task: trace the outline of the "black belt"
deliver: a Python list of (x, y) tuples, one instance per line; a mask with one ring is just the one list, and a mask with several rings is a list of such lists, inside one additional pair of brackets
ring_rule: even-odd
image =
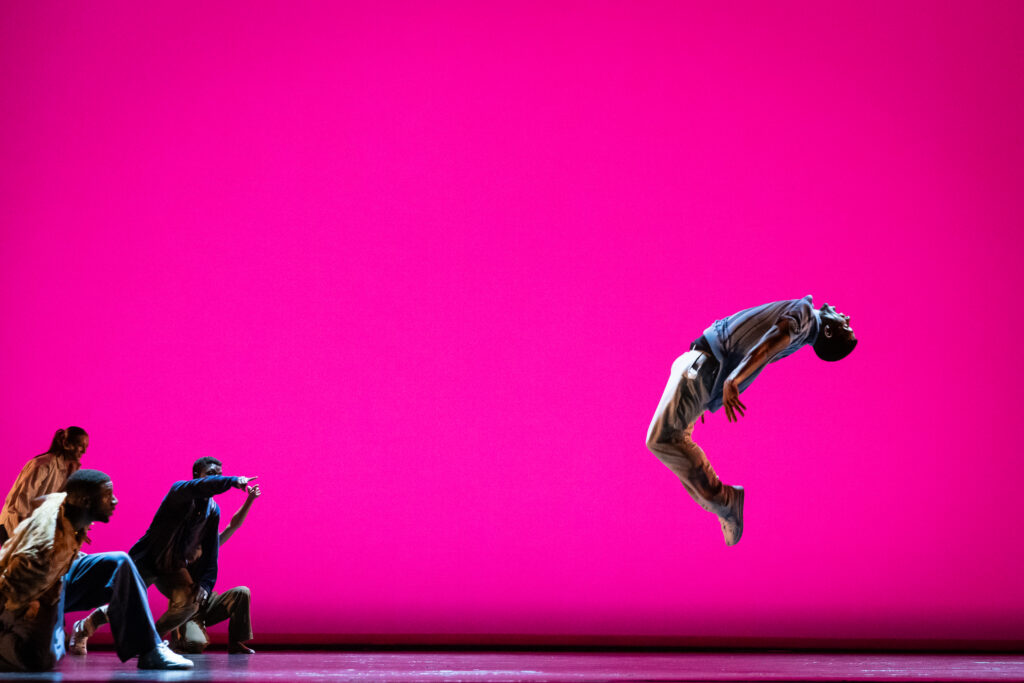
[(711, 348), (704, 335), (702, 335), (691, 344), (691, 350), (702, 352), (704, 355), (703, 362), (696, 368), (698, 373), (704, 381), (709, 391), (712, 389), (720, 369), (720, 364), (712, 352)]
[(695, 350), (703, 352), (713, 356), (713, 354), (709, 343), (704, 335), (702, 335), (691, 344), (691, 350)]

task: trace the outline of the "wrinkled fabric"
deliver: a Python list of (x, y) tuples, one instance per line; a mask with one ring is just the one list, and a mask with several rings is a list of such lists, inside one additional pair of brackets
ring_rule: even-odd
[(8, 608), (16, 609), (37, 599), (61, 579), (77, 556), (85, 537), (83, 532), (77, 532), (63, 514), (63, 504), (67, 494), (62, 492), (47, 495), (37, 510), (17, 527), (11, 537), (0, 549), (0, 591)]
[(157, 588), (168, 600), (168, 608), (165, 612), (156, 622), (156, 628), (159, 634), (163, 636), (173, 631), (193, 617), (200, 610), (199, 595), (199, 586), (193, 580), (187, 569), (180, 569), (172, 572), (157, 574), (142, 573), (142, 578), (147, 586), (155, 584)]
[[(747, 309), (716, 321), (704, 331), (703, 335), (720, 367), (707, 401), (707, 410), (714, 412), (722, 407), (723, 391), (725, 381), (769, 330), (784, 318), (789, 326), (790, 342), (786, 347), (768, 359), (766, 364), (775, 362), (790, 355), (805, 345), (812, 344), (816, 341), (820, 326), (819, 313), (813, 308), (812, 297), (809, 295), (801, 299), (778, 301)], [(739, 387), (741, 394), (753, 382), (763, 369), (763, 365), (743, 381)]]
[[(161, 503), (146, 533), (129, 551), (143, 577), (173, 574), (187, 567), (197, 579), (197, 584), (211, 593), (216, 582), (219, 541), (220, 508), (211, 497), (225, 492), (237, 484), (238, 477), (211, 476), (204, 478), (175, 482)], [(192, 567), (188, 563), (200, 554)]]
[[(123, 661), (150, 651), (160, 642), (149, 607), (146, 586), (129, 556), (124, 551), (81, 555), (72, 565), (64, 581), (65, 589), (62, 611), (75, 612), (91, 609), (109, 603), (105, 616), (109, 621), (118, 656)], [(63, 635), (63, 617), (58, 622), (57, 627)]]
[(209, 637), (205, 628), (228, 620), (228, 643), (243, 643), (253, 638), (251, 619), (251, 593), (248, 587), (234, 587), (223, 593), (212, 593), (196, 614), (185, 624), (176, 630), (171, 645), (174, 650), (186, 653), (202, 653), (209, 644)]
[(648, 447), (679, 479), (690, 496), (703, 508), (716, 514), (721, 513), (731, 500), (729, 491), (719, 479), (702, 448), (692, 440), (694, 424), (705, 409), (708, 399), (707, 384), (694, 367), (702, 354), (697, 351), (689, 351), (675, 360), (671, 368), (669, 379), (649, 428), (647, 438)]
[(63, 631), (57, 627), (61, 614), (62, 578), (76, 559), (85, 533), (77, 532), (63, 514), (64, 492), (46, 495), (40, 506), (16, 528), (12, 536), (0, 550), (0, 669), (22, 671), (46, 670), (52, 668), (63, 654), (63, 639), (54, 636)]
[(80, 464), (50, 453), (46, 453), (31, 459), (25, 464), (5, 500), (3, 508), (0, 512), (0, 522), (7, 531), (8, 536), (12, 536), (19, 523), (31, 515), (37, 498), (44, 495), (61, 491), (68, 477), (79, 468)]

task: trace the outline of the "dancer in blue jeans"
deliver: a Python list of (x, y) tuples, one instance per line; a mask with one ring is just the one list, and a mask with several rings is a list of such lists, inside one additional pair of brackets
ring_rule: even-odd
[(696, 421), (706, 410), (713, 412), (724, 406), (729, 422), (737, 421), (747, 408), (738, 397), (768, 364), (786, 357), (809, 343), (821, 360), (836, 361), (848, 356), (858, 342), (849, 324), (850, 318), (825, 303), (819, 310), (814, 308), (810, 295), (801, 299), (778, 301), (744, 310), (715, 322), (691, 345), (691, 349), (674, 361), (667, 384), (647, 433), (647, 446), (680, 480), (689, 494), (700, 506), (718, 517), (726, 544), (735, 545), (743, 534), (743, 487), (723, 485), (703, 451), (691, 438)]
[(117, 652), (122, 662), (138, 656), (138, 667), (144, 669), (190, 669), (192, 662), (172, 652), (157, 634), (147, 600), (146, 587), (127, 553), (79, 554), (88, 526), (94, 522), (108, 522), (117, 504), (110, 478), (103, 472), (86, 469), (77, 471), (69, 477), (62, 492), (49, 494), (28, 518), (21, 522), (0, 551), (0, 671), (44, 671), (52, 669), (64, 654), (63, 612), (90, 609), (112, 601), (117, 606), (108, 612)]

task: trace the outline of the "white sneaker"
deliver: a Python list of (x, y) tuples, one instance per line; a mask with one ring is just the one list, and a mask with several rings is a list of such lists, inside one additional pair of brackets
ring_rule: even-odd
[(148, 652), (138, 657), (138, 669), (146, 669), (177, 670), (192, 669), (195, 663), (171, 651), (167, 641), (163, 641)]
[(734, 493), (732, 501), (724, 513), (719, 517), (724, 538), (727, 546), (732, 546), (739, 542), (743, 531), (743, 508), (745, 492), (742, 486), (730, 486)]
[(68, 650), (71, 654), (81, 656), (87, 654), (87, 643), (88, 639), (91, 635), (87, 626), (87, 620), (83, 619), (75, 622), (69, 639)]

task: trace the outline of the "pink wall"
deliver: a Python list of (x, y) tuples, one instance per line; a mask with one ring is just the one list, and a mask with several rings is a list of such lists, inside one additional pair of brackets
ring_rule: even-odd
[[(847, 3), (845, 8), (756, 2), (728, 13), (674, 3), (269, 3), (37, 3), (0, 4), (0, 480), (8, 483), (60, 425), (80, 424), (93, 435), (86, 463), (111, 473), (121, 504), (111, 525), (95, 529), (93, 550), (126, 549), (141, 535), (167, 487), (201, 454), (219, 455), (228, 474), (258, 474), (266, 493), (222, 556), (220, 587), (244, 583), (254, 588), (256, 628), (264, 634), (535, 634), (703, 637), (1024, 639), (1019, 493), (1020, 353), (1020, 181), (1024, 78), (1021, 11), (1017, 3)], [(851, 314), (862, 344), (847, 362), (825, 365), (808, 349), (768, 369), (745, 395), (749, 417), (731, 426), (719, 412), (695, 433), (724, 479), (747, 486), (746, 531), (740, 546), (725, 548), (716, 521), (698, 509), (643, 442), (671, 362), (710, 321), (752, 304), (810, 294)], [(228, 515), (244, 497), (231, 491), (219, 499)]]

